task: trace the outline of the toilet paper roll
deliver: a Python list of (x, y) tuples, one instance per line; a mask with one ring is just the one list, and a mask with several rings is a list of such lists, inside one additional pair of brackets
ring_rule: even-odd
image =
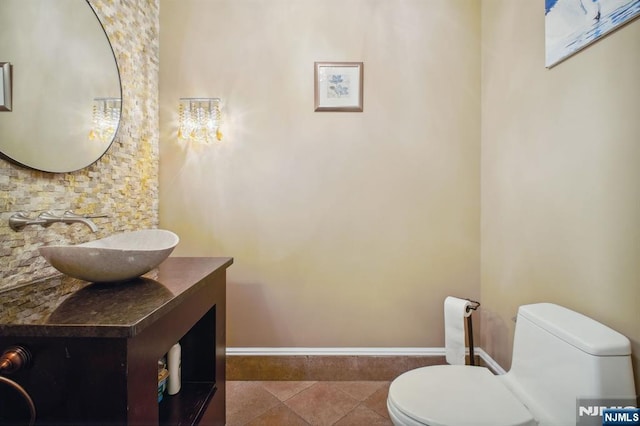
[(450, 364), (454, 364), (465, 365), (465, 335), (464, 318), (470, 316), (472, 310), (466, 308), (472, 305), (470, 301), (450, 296), (447, 296), (444, 302), (445, 338), (445, 345), (446, 361)]

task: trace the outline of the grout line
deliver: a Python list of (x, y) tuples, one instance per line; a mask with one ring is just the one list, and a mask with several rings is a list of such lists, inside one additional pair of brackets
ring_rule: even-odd
[(279, 381), (282, 382), (293, 383), (298, 383), (302, 382), (311, 383), (311, 384), (295, 393), (282, 401), (278, 396), (263, 385), (262, 383), (267, 382), (275, 382), (272, 380), (266, 380), (264, 381), (257, 381), (262, 387), (265, 390), (271, 394), (275, 397), (281, 402), (283, 403), (289, 400), (303, 392), (307, 390), (319, 382), (317, 381), (294, 380)]

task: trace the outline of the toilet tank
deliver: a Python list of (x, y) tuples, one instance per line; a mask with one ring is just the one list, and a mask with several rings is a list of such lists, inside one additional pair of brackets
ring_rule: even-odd
[(577, 399), (614, 399), (622, 398), (635, 400), (635, 389), (631, 361), (631, 348), (629, 340), (621, 334), (592, 319), (563, 307), (548, 302), (521, 306), (518, 311), (514, 341), (511, 370), (502, 377), (506, 384), (528, 408), (541, 425), (576, 425)]

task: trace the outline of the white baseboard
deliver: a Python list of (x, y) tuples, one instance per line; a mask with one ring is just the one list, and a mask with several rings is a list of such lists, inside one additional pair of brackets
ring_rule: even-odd
[[(445, 348), (441, 347), (429, 348), (420, 347), (386, 348), (367, 347), (365, 348), (357, 347), (352, 348), (342, 347), (335, 348), (327, 347), (318, 348), (300, 347), (227, 347), (226, 352), (227, 356), (445, 356)], [(474, 348), (474, 352), (478, 355), (495, 374), (504, 374), (506, 371), (490, 356), (482, 348)]]
[(506, 373), (506, 370), (499, 365), (490, 355), (480, 348), (475, 348), (475, 351), (482, 360), (483, 360), (490, 370), (492, 370), (494, 374), (501, 375)]
[(298, 355), (303, 356), (406, 356), (410, 355), (417, 356), (444, 356), (445, 352), (444, 348), (386, 348), (362, 347), (301, 347), (226, 347), (226, 354), (230, 356), (236, 355), (249, 356), (294, 356)]

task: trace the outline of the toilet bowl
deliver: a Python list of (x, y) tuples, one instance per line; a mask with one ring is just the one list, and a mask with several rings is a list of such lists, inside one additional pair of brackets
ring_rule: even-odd
[(625, 336), (587, 317), (557, 305), (542, 303), (522, 306), (518, 310), (511, 371), (503, 375), (494, 375), (488, 368), (460, 365), (445, 365), (424, 367), (409, 371), (397, 377), (390, 386), (387, 402), (388, 413), (395, 426), (425, 426), (559, 426), (576, 424), (576, 406), (579, 398), (605, 399), (636, 399), (632, 372), (630, 342)]
[(534, 418), (524, 405), (514, 396), (498, 377), (485, 368), (479, 367), (452, 365), (442, 365), (419, 368), (403, 374), (394, 380), (390, 388), (387, 403), (389, 413), (395, 425), (417, 425), (444, 426), (452, 425), (465, 426), (536, 426)]

